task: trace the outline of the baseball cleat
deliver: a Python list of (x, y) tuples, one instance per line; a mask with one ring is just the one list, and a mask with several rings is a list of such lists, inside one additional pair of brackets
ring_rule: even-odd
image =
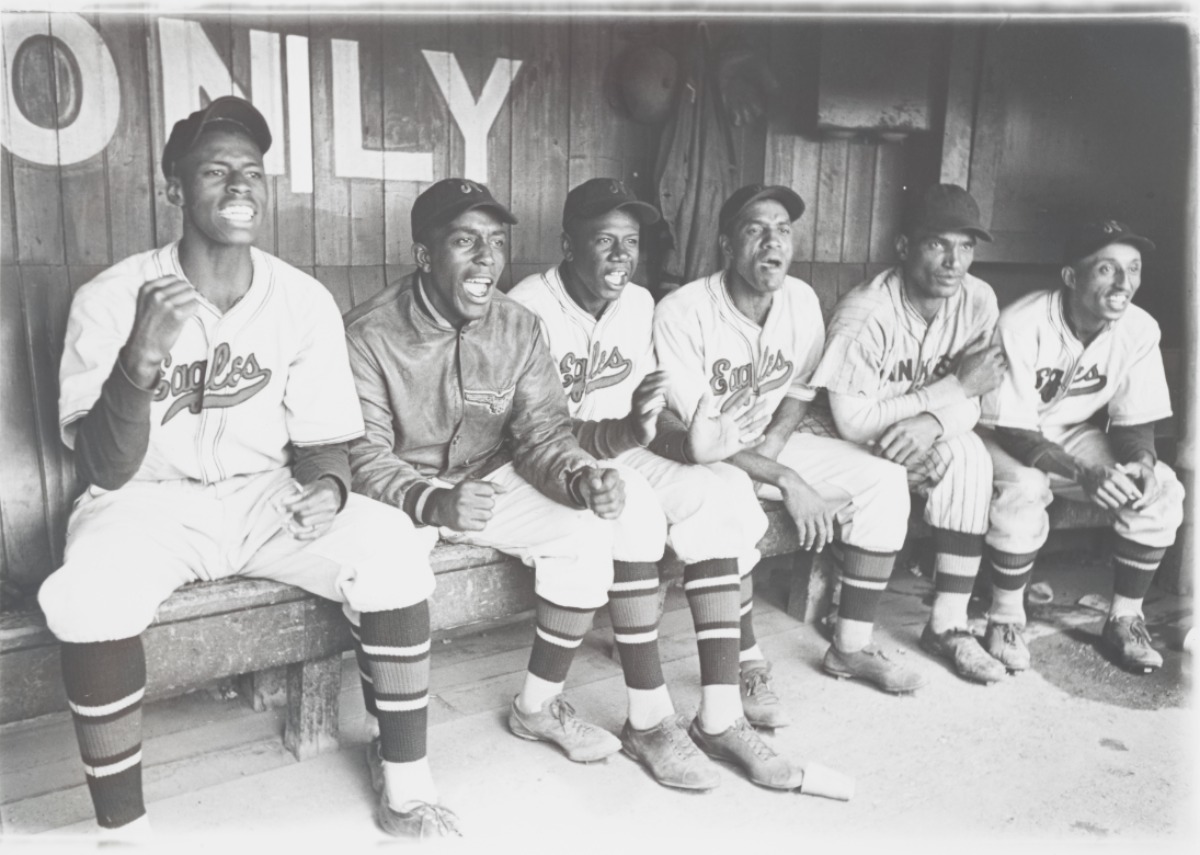
[(920, 646), (929, 653), (950, 663), (958, 675), (968, 680), (984, 684), (990, 684), (1001, 680), (1008, 674), (1005, 666), (986, 652), (975, 637), (965, 628), (954, 628), (940, 633), (936, 632), (927, 624), (920, 638)]
[(608, 731), (579, 719), (570, 703), (561, 694), (545, 702), (541, 710), (535, 713), (525, 713), (518, 707), (515, 696), (511, 706), (508, 723), (512, 732), (520, 738), (535, 741), (546, 741), (558, 745), (571, 760), (577, 762), (592, 762), (604, 759), (621, 749), (621, 742)]
[(372, 789), (379, 795), (375, 814), (377, 825), (390, 836), (419, 838), (453, 836), (462, 836), (457, 816), (447, 807), (418, 800), (407, 802), (402, 806), (408, 809), (399, 811), (391, 808), (385, 789), (384, 771), (380, 736), (375, 736), (368, 745), (366, 757)]
[(984, 638), (984, 645), (988, 653), (1009, 671), (1017, 672), (1029, 669), (1031, 665), (1031, 655), (1021, 632), (1022, 626), (1017, 624), (989, 621)]
[(636, 730), (627, 720), (621, 734), (622, 752), (645, 766), (659, 783), (671, 787), (695, 790), (710, 790), (720, 784), (720, 774), (687, 734), (688, 721), (685, 715), (673, 714), (654, 727), (646, 730)]
[(803, 779), (803, 769), (796, 766), (772, 749), (744, 718), (738, 718), (729, 728), (719, 734), (708, 734), (702, 730), (697, 719), (692, 722), (689, 732), (692, 739), (708, 757), (737, 765), (745, 771), (752, 782), (768, 788), (790, 790), (800, 786)]
[(825, 672), (840, 679), (861, 679), (886, 692), (896, 694), (912, 692), (924, 686), (927, 681), (923, 675), (892, 661), (884, 652), (874, 645), (869, 645), (861, 650), (852, 652), (839, 651), (835, 644), (831, 644), (824, 657), (822, 667)]
[(761, 660), (755, 660), (741, 664), (740, 689), (744, 714), (750, 724), (757, 727), (777, 728), (791, 725), (791, 719), (772, 687), (769, 663)]
[(1139, 615), (1126, 615), (1124, 616), (1110, 616), (1103, 627), (1100, 638), (1101, 647), (1123, 668), (1134, 673), (1149, 674), (1163, 665), (1163, 658), (1151, 645), (1151, 638), (1144, 622), (1144, 618)]

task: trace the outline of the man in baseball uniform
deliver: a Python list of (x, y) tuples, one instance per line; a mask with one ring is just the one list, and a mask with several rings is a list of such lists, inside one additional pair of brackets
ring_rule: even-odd
[[(1153, 243), (1116, 219), (1082, 224), (1067, 238), (1060, 288), (1032, 293), (1011, 304), (1001, 314), (997, 330), (1010, 367), (999, 387), (983, 399), (980, 424), (992, 430), (980, 430), (993, 460), (994, 487), (987, 538), (992, 565), (993, 599), (990, 622), (1008, 624), (1027, 663), (1028, 651), (1019, 631), (1025, 623), (1023, 596), (1037, 553), (1048, 536), (1047, 508), (1055, 495), (1095, 504), (1111, 512), (1115, 584), (1110, 613), (1101, 633), (1101, 645), (1120, 666), (1136, 673), (1148, 673), (1163, 665), (1144, 624), (1142, 601), (1182, 519), (1184, 491), (1172, 470), (1156, 458), (1153, 423), (1172, 414), (1159, 345), (1160, 329), (1152, 317), (1131, 302), (1141, 283), (1143, 253), (1154, 250)], [(1107, 434), (1090, 421), (1101, 409), (1107, 412)]]
[[(517, 220), (481, 183), (450, 177), (431, 185), (414, 201), (411, 223), (417, 272), (346, 314), (346, 337), (366, 430), (349, 449), (354, 489), (402, 510), (431, 538), (489, 546), (519, 557), (535, 570), (536, 632), (525, 684), (510, 708), (509, 727), (520, 738), (553, 742), (575, 762), (597, 761), (621, 749), (614, 735), (578, 718), (562, 693), (569, 667), (597, 608), (605, 604), (613, 579), (611, 520), (625, 508), (625, 487), (617, 470), (599, 466), (573, 436), (564, 396), (534, 315), (496, 290), (506, 262), (506, 227)], [(638, 507), (647, 540), (665, 538), (665, 519), (651, 503)]]
[(141, 785), (141, 712), (146, 673), (141, 633), (173, 590), (191, 581), (236, 577), (277, 579), (342, 603), (360, 642), (368, 706), (379, 720), (371, 778), (379, 792), (376, 819), (392, 835), (456, 834), (456, 817), (439, 803), (425, 754), (430, 631), (427, 600), (434, 586), (425, 546), (404, 514), (351, 492), (346, 443), (363, 429), (335, 302), (318, 281), (252, 246), (270, 201), (261, 158), (272, 142), (265, 120), (250, 103), (226, 96), (176, 123), (162, 154), (169, 201), (183, 210), (183, 237), (166, 247), (129, 257), (81, 287), (72, 301), (60, 374), (60, 418), (63, 440), (74, 450), (77, 471), (87, 487), (70, 515), (64, 566), (45, 580), (38, 597), (50, 628), (61, 641), (63, 676), (99, 825), (132, 840), (148, 832)]
[(659, 365), (669, 379), (668, 404), (680, 418), (690, 418), (706, 389), (720, 402), (749, 386), (774, 414), (761, 442), (727, 458), (759, 483), (759, 496), (783, 501), (796, 524), (802, 548), (820, 550), (837, 539), (840, 546), (843, 585), (834, 639), (823, 660), (823, 670), (837, 677), (862, 679), (890, 693), (910, 692), (922, 686), (925, 678), (888, 657), (870, 641), (877, 607), (906, 534), (909, 499), (905, 469), (850, 442), (796, 430), (816, 393), (810, 382), (824, 345), (824, 330), (817, 296), (806, 283), (786, 275), (793, 253), (791, 226), (804, 212), (804, 203), (794, 191), (782, 186), (749, 185), (734, 192), (721, 207), (719, 242), (726, 268), (680, 288), (662, 300), (654, 316), (654, 340)]
[[(640, 228), (660, 219), (657, 209), (639, 200), (621, 181), (597, 177), (574, 188), (566, 198), (563, 214), (563, 262), (516, 285), (509, 295), (536, 313), (558, 370), (581, 446), (595, 455), (635, 471), (624, 476), (625, 483), (645, 482), (667, 518), (669, 543), (685, 565), (684, 586), (697, 628), (702, 688), (699, 722), (731, 749), (755, 782), (786, 789), (796, 787), (798, 771), (770, 749), (746, 723), (777, 728), (789, 722), (770, 686), (768, 667), (756, 645), (738, 670), (740, 626), (751, 626), (749, 602), (739, 620), (739, 574), (748, 575), (760, 556), (756, 547), (768, 524), (747, 474), (723, 462), (704, 466), (680, 464), (653, 452), (656, 442), (671, 440), (656, 427), (665, 402), (666, 377), (655, 369), (652, 337), (653, 301), (648, 291), (630, 282), (638, 266)], [(629, 719), (621, 735), (624, 751), (647, 766), (663, 785), (705, 790), (720, 782), (716, 770), (687, 736), (688, 720), (675, 712), (665, 685), (657, 648), (657, 565), (663, 544), (645, 544), (638, 516), (626, 512), (616, 522), (610, 610), (629, 695)], [(692, 421), (692, 431), (674, 438), (700, 456), (723, 456), (741, 447), (714, 448), (703, 434), (714, 426), (705, 409), (709, 395)], [(754, 438), (768, 420), (742, 410)]]
[[(972, 431), (979, 416), (979, 396), (999, 384), (1004, 368), (1002, 350), (991, 342), (999, 309), (990, 285), (968, 274), (977, 240), (992, 240), (980, 224), (977, 204), (961, 186), (938, 184), (927, 188), (910, 207), (903, 230), (895, 244), (900, 263), (856, 287), (838, 302), (829, 326), (824, 354), (810, 383), (827, 389), (836, 426), (841, 436), (907, 468), (910, 491), (925, 498), (924, 519), (931, 529), (935, 551), (935, 598), (930, 619), (921, 636), (922, 647), (949, 662), (963, 678), (987, 684), (1004, 678), (1006, 666), (984, 649), (968, 629), (967, 608), (981, 560), (992, 481), (992, 464), (980, 438)], [(1003, 637), (988, 632), (988, 648), (1003, 652)]]

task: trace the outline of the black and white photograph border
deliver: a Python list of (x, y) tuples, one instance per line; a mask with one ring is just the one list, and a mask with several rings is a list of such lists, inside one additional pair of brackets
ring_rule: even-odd
[[(986, 687), (965, 682), (918, 645), (934, 593), (927, 529), (915, 518), (879, 610), (875, 642), (930, 681), (914, 695), (895, 696), (820, 671), (840, 590), (823, 557), (810, 561), (772, 524), (755, 577), (755, 632), (793, 724), (763, 734), (779, 753), (853, 778), (849, 800), (758, 788), (730, 765), (710, 793), (669, 790), (623, 753), (597, 763), (571, 763), (554, 747), (514, 738), (505, 721), (534, 637), (530, 572), (494, 550), (445, 543), (436, 552), (428, 755), (443, 801), (460, 816), (464, 839), (437, 843), (463, 851), (696, 852), (827, 848), (832, 851), (1081, 851), (1132, 846), (1155, 852), (1194, 851), (1200, 840), (1193, 674), (1195, 539), (1192, 517), (1197, 423), (1197, 83), (1199, 18), (1196, 3), (926, 2), (431, 2), (66, 3), (0, 0), (5, 102), (0, 169), (0, 711), (0, 844), (22, 851), (83, 851), (98, 844), (72, 720), (59, 684), (54, 640), (35, 616), (37, 585), (61, 563), (65, 523), (79, 483), (58, 435), (56, 376), (67, 307), (76, 288), (122, 258), (176, 239), (181, 215), (168, 201), (159, 157), (172, 123), (220, 94), (247, 96), (266, 115), (276, 141), (265, 163), (273, 200), (263, 248), (318, 278), (345, 312), (414, 271), (408, 214), (418, 193), (448, 175), (481, 181), (516, 215), (502, 290), (561, 260), (561, 206), (567, 190), (594, 176), (621, 178), (643, 199), (661, 206), (671, 118), (702, 39), (722, 73), (717, 109), (726, 185), (787, 184), (808, 204), (794, 232), (792, 274), (815, 287), (825, 316), (848, 289), (895, 263), (894, 241), (907, 188), (940, 181), (968, 188), (997, 240), (977, 251), (972, 273), (993, 285), (1002, 306), (1032, 289), (1055, 287), (1066, 220), (1104, 211), (1129, 219), (1158, 243), (1137, 302), (1159, 322), (1174, 415), (1155, 428), (1189, 493), (1183, 526), (1144, 604), (1147, 625), (1166, 664), (1149, 676), (1121, 671), (1096, 645), (1112, 593), (1112, 569), (1095, 515), (1052, 505), (1050, 538), (1034, 569), (1026, 603), (1033, 668)], [(309, 630), (314, 651), (239, 675), (227, 662), (268, 662), (264, 649), (239, 648), (242, 619), (215, 602), (171, 598), (147, 634), (148, 686), (142, 754), (151, 850), (359, 850), (389, 842), (376, 827), (364, 750), (370, 739), (356, 663), (333, 608), (257, 588), (245, 595), (273, 621), (282, 647)], [(580, 714), (616, 735), (625, 720), (625, 683), (604, 608), (577, 652), (566, 686)], [(696, 638), (678, 563), (663, 570), (659, 651), (676, 710), (693, 715), (701, 698)], [(638, 282), (658, 298), (718, 265), (715, 233), (701, 246), (664, 230), (645, 234)], [(987, 586), (978, 585), (969, 610), (976, 635), (986, 627)], [(51, 36), (53, 71), (21, 46)]]

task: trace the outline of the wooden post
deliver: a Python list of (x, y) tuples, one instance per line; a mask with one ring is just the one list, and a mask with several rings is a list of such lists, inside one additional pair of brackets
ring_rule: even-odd
[(786, 608), (789, 615), (802, 622), (816, 623), (830, 608), (833, 590), (838, 577), (838, 567), (829, 549), (818, 553), (799, 551), (793, 553), (789, 589)]
[(287, 704), (288, 670), (286, 665), (240, 675), (237, 682), (239, 691), (246, 703), (257, 712), (283, 707)]
[(338, 720), (341, 667), (341, 655), (335, 655), (327, 658), (289, 665), (287, 669), (287, 718), (283, 744), (300, 761), (338, 747)]

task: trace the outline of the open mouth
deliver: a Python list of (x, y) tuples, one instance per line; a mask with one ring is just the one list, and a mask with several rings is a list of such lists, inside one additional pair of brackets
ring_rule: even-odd
[(783, 269), (783, 260), (775, 257), (768, 257), (761, 260), (758, 264), (762, 267), (769, 270), (779, 270)]
[(219, 214), (223, 219), (231, 223), (241, 225), (248, 225), (253, 221), (255, 214), (255, 210), (250, 205), (237, 204), (233, 204), (220, 209)]
[(627, 271), (613, 271), (604, 276), (605, 283), (612, 287), (621, 287), (625, 285), (629, 279), (629, 275)]
[(1129, 297), (1126, 295), (1118, 295), (1114, 294), (1109, 296), (1104, 300), (1105, 304), (1110, 310), (1117, 311), (1124, 311), (1127, 307), (1129, 303)]
[(464, 289), (468, 296), (477, 301), (482, 301), (486, 299), (493, 282), (492, 278), (484, 277), (472, 277), (465, 280), (463, 284)]

